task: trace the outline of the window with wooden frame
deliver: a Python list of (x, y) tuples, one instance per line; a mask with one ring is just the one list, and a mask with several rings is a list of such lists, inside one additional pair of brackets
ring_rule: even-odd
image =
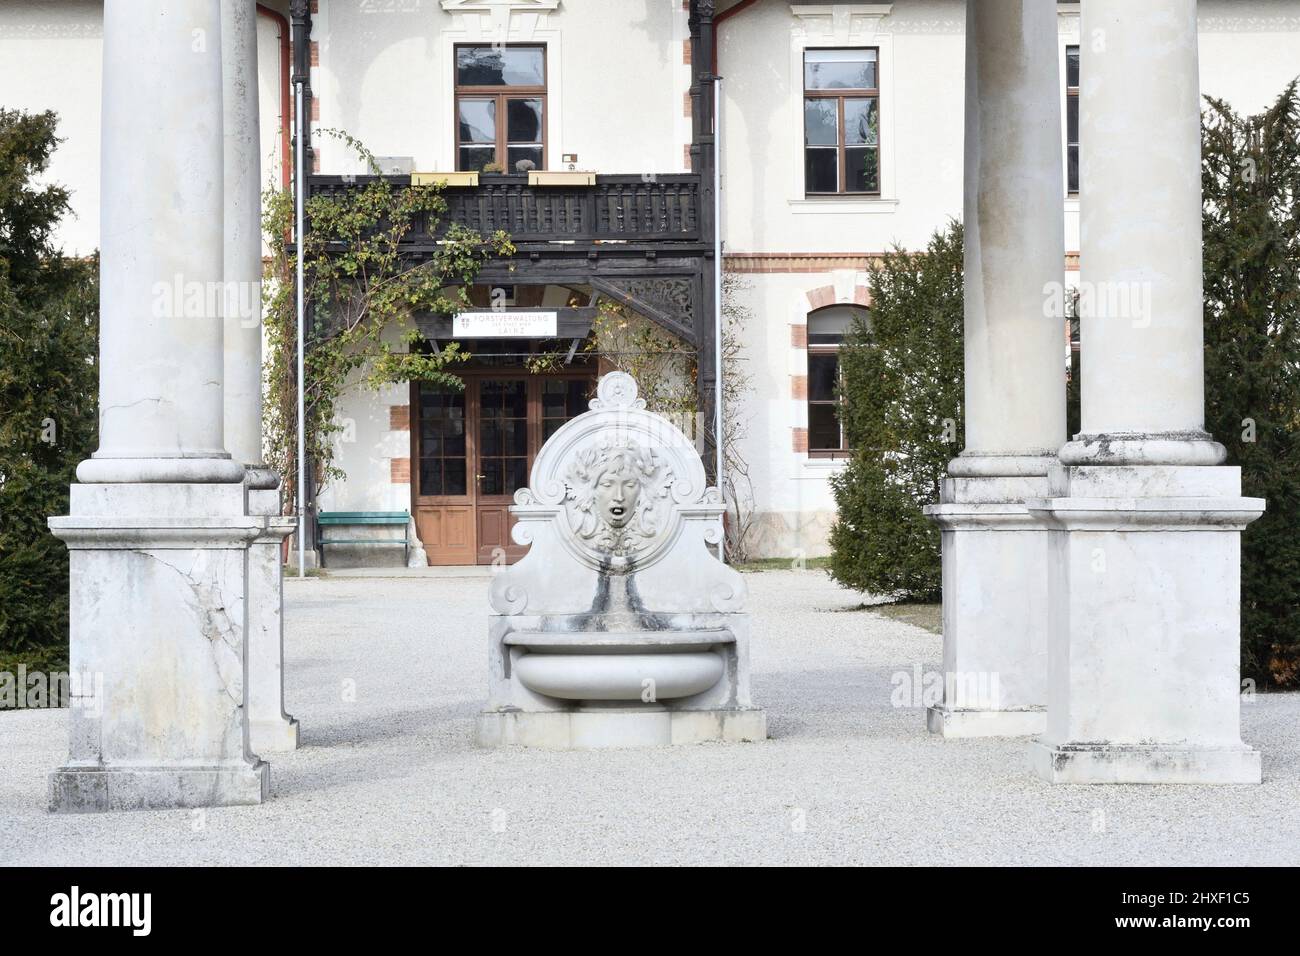
[(879, 116), (880, 106), (878, 48), (854, 49), (808, 49), (804, 51), (805, 194), (810, 195), (879, 196), (881, 192)]
[(1080, 47), (1076, 45), (1066, 47), (1065, 91), (1066, 97), (1066, 148), (1067, 170), (1067, 193), (1073, 196), (1079, 194), (1079, 146), (1080, 104), (1079, 100), (1080, 80)]
[(848, 453), (841, 420), (839, 349), (857, 317), (865, 322), (869, 318), (866, 310), (849, 306), (829, 306), (808, 315), (807, 334), (807, 361), (808, 453), (810, 457), (845, 457)]
[(518, 172), (517, 163), (527, 160), (538, 170), (546, 168), (546, 66), (545, 47), (541, 45), (466, 45), (455, 46), (456, 170), (482, 172), (488, 164), (497, 164), (507, 173)]

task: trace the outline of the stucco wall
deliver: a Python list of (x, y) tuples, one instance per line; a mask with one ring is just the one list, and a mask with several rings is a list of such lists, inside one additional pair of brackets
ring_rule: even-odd
[[(319, 50), (319, 66), (313, 73), (314, 94), (320, 99), (319, 126), (347, 131), (378, 156), (411, 156), (418, 171), (440, 171), (454, 169), (453, 51), (455, 43), (539, 43), (547, 46), (547, 157), (550, 168), (560, 168), (563, 153), (577, 153), (578, 167), (604, 173), (679, 172), (688, 169), (684, 148), (690, 142), (690, 127), (683, 103), (691, 80), (683, 49), (688, 36), (687, 14), (679, 0), (564, 0), (556, 11), (516, 14), (505, 21), (479, 11), (447, 12), (439, 3), (393, 4), (322, 3), (312, 31)], [(322, 173), (363, 172), (363, 167), (346, 146), (326, 136), (317, 138)]]

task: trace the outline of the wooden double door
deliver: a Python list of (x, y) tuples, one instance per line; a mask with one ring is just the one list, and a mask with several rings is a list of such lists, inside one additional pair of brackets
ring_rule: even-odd
[(430, 565), (490, 564), (499, 559), (512, 563), (526, 551), (509, 538), (513, 521), (507, 512), (517, 489), (527, 486), (532, 464), (543, 443), (564, 423), (586, 410), (596, 381), (590, 372), (537, 375), (496, 369), (481, 373), (465, 373), (465, 390), (452, 391), (425, 383), (412, 384), (412, 481), (413, 513)]

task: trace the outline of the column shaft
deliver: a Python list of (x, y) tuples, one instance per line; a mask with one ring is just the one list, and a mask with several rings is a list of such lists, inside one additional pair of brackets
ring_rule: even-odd
[(939, 505), (926, 508), (942, 529), (944, 645), (944, 700), (927, 714), (930, 729), (948, 736), (1018, 735), (1041, 731), (1046, 700), (1046, 534), (1029, 516), (1023, 500), (1046, 491), (1046, 475), (1065, 436), (1065, 318), (1044, 305), (1061, 299), (1064, 264), (1062, 141), (1056, 11), (1051, 0), (968, 0), (966, 33), (965, 228), (965, 344), (966, 448), (950, 465)]
[(262, 369), (261, 287), (262, 267), (258, 70), (255, 0), (222, 0), (223, 121), (225, 204), (224, 265), (227, 310), (224, 317), (225, 445), (235, 460), (251, 466), (260, 466), (263, 460), (262, 437)]
[(223, 189), (220, 35), (217, 1), (109, 0), (104, 20), (101, 188), (100, 447), (77, 471), (81, 481), (240, 481), (244, 470), (224, 449), (221, 298), (223, 249), (221, 232), (210, 224), (220, 220)]
[(1042, 0), (984, 0), (967, 6), (965, 138), (965, 449), (952, 474), (1043, 475), (1065, 438), (1065, 317), (1045, 313), (1044, 303), (1053, 301), (1048, 283), (1061, 286), (1064, 270), (1064, 232), (1060, 92), (1055, 4)]
[(1137, 4), (1118, 0), (1089, 0), (1082, 13), (1080, 124), (1081, 232), (1080, 335), (1084, 361), (1081, 436), (1061, 453), (1066, 463), (1215, 465), (1223, 460), (1223, 449), (1204, 432), (1200, 123), (1196, 0), (1166, 0)]

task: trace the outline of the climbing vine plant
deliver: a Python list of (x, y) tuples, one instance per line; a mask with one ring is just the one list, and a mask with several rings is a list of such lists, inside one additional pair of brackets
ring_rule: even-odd
[[(483, 262), (491, 256), (514, 254), (514, 246), (504, 231), (485, 236), (454, 224), (445, 232), (434, 255), (418, 262), (403, 249), (403, 241), (418, 227), (433, 235), (447, 208), (441, 185), (404, 186), (383, 178), (372, 154), (362, 144), (342, 131), (325, 129), (320, 133), (338, 139), (362, 157), (375, 176), (338, 190), (311, 196), (304, 207), (308, 225), (302, 249), (307, 320), (304, 356), (306, 457), (318, 488), (343, 475), (334, 463), (336, 436), (347, 428), (336, 416), (339, 400), (349, 389), (423, 380), (454, 389), (464, 388), (453, 368), (469, 356), (453, 343), (436, 352), (428, 350), (413, 318), (418, 314), (450, 314), (470, 306), (469, 290)], [(268, 463), (283, 476), (286, 502), (296, 499), (297, 460), (296, 249), (292, 247), (294, 200), (290, 191), (271, 189), (263, 196), (264, 229), (271, 252), (270, 274), (264, 290), (267, 389), (263, 422)]]

